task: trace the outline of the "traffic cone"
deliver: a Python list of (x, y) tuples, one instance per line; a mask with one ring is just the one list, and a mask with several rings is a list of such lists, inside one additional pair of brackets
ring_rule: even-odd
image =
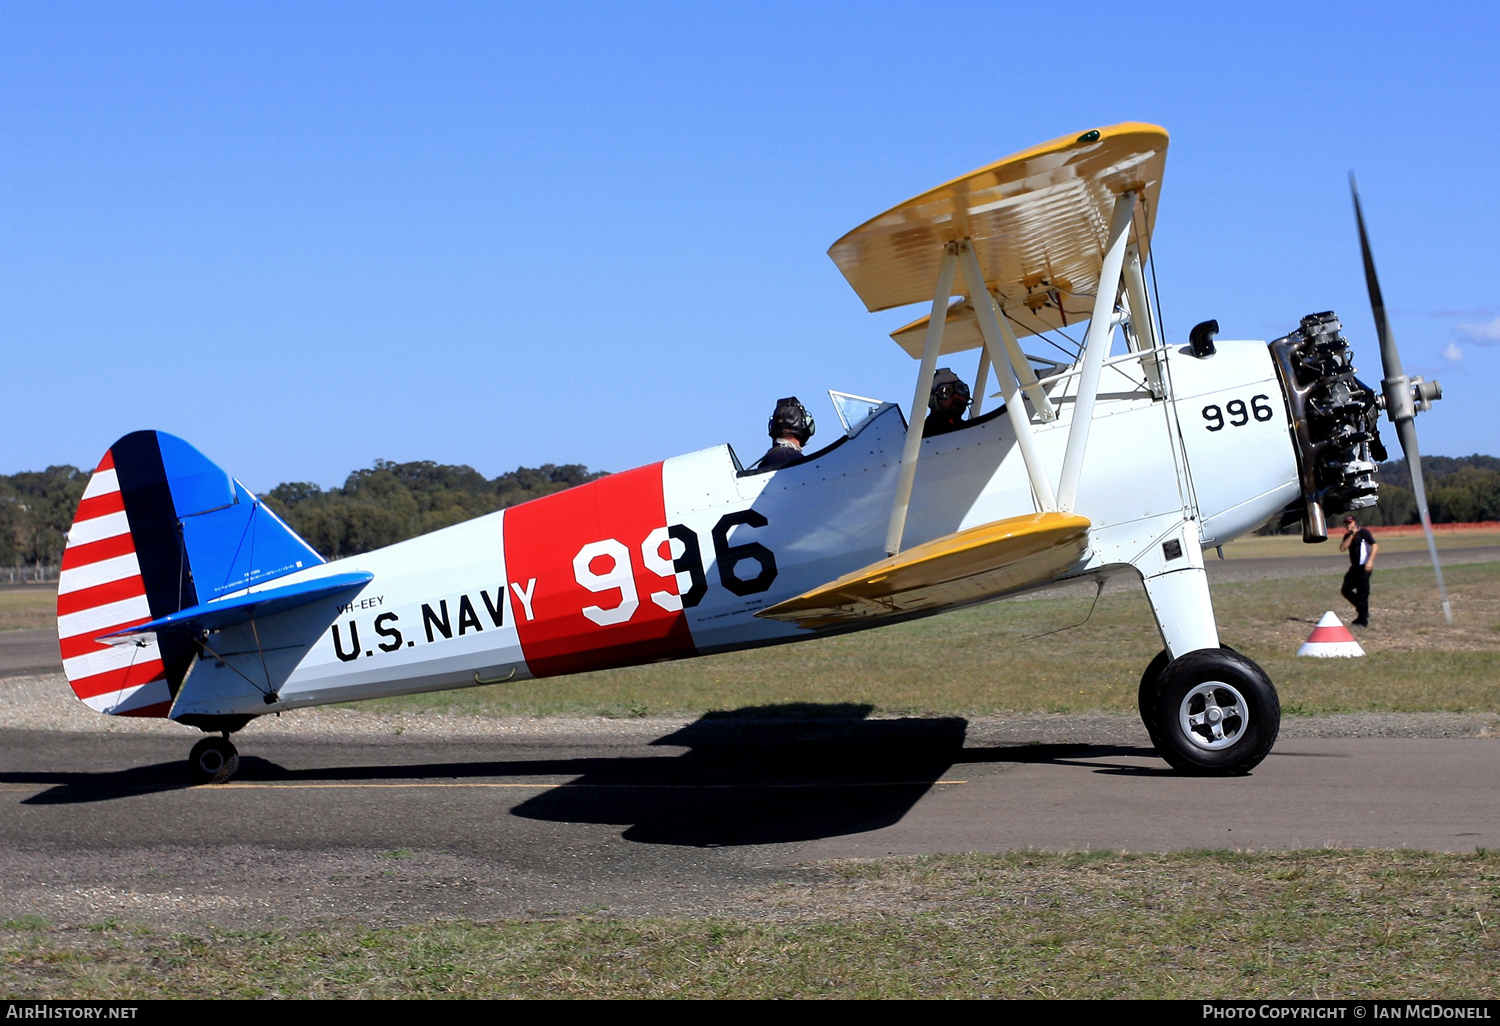
[(1297, 651), (1296, 656), (1326, 657), (1361, 657), (1365, 655), (1364, 651), (1333, 611), (1328, 611), (1318, 623), (1307, 639)]

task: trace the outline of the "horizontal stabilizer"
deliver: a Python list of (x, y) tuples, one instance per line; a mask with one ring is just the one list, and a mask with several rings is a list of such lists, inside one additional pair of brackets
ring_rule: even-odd
[(950, 534), (917, 546), (754, 614), (814, 629), (986, 599), (1047, 581), (1078, 560), (1087, 551), (1090, 520), (1073, 514), (1040, 513), (1008, 518)]
[(373, 579), (374, 574), (362, 571), (336, 575), (241, 595), (235, 597), (192, 606), (168, 615), (99, 637), (100, 641), (148, 633), (173, 631), (195, 633), (223, 628), (309, 604), (363, 586)]

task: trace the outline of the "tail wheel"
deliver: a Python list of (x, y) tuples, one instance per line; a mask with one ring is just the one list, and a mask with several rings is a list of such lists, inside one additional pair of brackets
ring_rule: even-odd
[(1157, 751), (1177, 771), (1194, 775), (1235, 775), (1249, 772), (1268, 755), (1279, 733), (1280, 712), (1279, 697), (1270, 679), (1253, 661), (1227, 649), (1203, 649), (1188, 653), (1169, 663), (1158, 678), (1154, 708)]
[(239, 755), (235, 745), (226, 738), (210, 737), (200, 740), (192, 749), (189, 756), (190, 770), (195, 782), (202, 784), (223, 784), (233, 777), (239, 766)]

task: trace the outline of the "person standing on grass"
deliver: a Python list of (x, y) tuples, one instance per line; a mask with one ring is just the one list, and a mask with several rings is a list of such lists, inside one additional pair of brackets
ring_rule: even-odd
[(1343, 520), (1345, 533), (1340, 545), (1340, 552), (1349, 551), (1351, 565), (1345, 576), (1341, 590), (1342, 596), (1355, 607), (1356, 615), (1351, 626), (1367, 627), (1370, 581), (1378, 545), (1368, 529), (1359, 527), (1354, 516), (1346, 515)]

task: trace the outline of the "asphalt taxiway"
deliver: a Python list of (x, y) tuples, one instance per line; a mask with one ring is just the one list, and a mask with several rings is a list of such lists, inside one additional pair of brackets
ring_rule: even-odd
[(841, 858), (966, 851), (1265, 849), (1347, 846), (1461, 851), (1500, 846), (1500, 743), (1489, 737), (1285, 737), (1253, 775), (1230, 778), (1187, 778), (1170, 773), (1138, 726), (1125, 717), (970, 722), (957, 718), (867, 720), (856, 712), (811, 723), (711, 714), (691, 723), (451, 738), (242, 736), (243, 768), (229, 786), (186, 787), (183, 736), (0, 729), (0, 861), (7, 906), (61, 920), (118, 915), (152, 919), (208, 914), (251, 919), (485, 917), (608, 909), (621, 913), (710, 912), (745, 890), (796, 877), (806, 864)]

